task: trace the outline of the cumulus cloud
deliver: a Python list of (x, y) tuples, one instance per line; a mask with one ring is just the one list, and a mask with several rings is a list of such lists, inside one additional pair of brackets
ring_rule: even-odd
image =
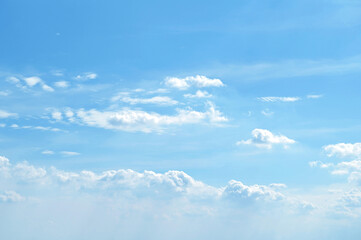
[(195, 124), (203, 123), (218, 124), (229, 120), (210, 102), (207, 102), (208, 108), (205, 112), (196, 111), (191, 109), (177, 109), (175, 115), (164, 115), (153, 112), (148, 112), (140, 110), (134, 110), (125, 108), (118, 111), (100, 111), (95, 109), (87, 110), (82, 109), (73, 111), (69, 110), (74, 115), (67, 117), (67, 121), (94, 127), (134, 132), (136, 131), (145, 132), (160, 132), (167, 127), (174, 125)]
[(177, 88), (181, 90), (185, 90), (193, 86), (201, 88), (208, 87), (220, 87), (224, 86), (223, 82), (219, 79), (211, 79), (206, 77), (206, 76), (197, 75), (195, 76), (190, 76), (183, 78), (171, 77), (167, 77), (165, 80), (165, 84), (170, 87)]
[(16, 113), (12, 113), (4, 110), (0, 110), (0, 119), (5, 118), (13, 117), (17, 117), (17, 114)]
[(198, 91), (194, 94), (184, 94), (184, 97), (189, 98), (208, 98), (213, 96), (206, 91), (196, 90)]
[(125, 96), (120, 99), (123, 103), (124, 102), (128, 103), (132, 105), (139, 104), (148, 104), (167, 105), (174, 105), (178, 104), (178, 101), (172, 99), (172, 98), (165, 96), (156, 96), (149, 98), (133, 98)]
[(249, 145), (253, 145), (257, 147), (271, 149), (273, 145), (281, 145), (286, 148), (287, 148), (289, 144), (294, 144), (295, 140), (289, 138), (283, 135), (276, 135), (274, 134), (268, 130), (264, 129), (254, 129), (252, 132), (252, 138), (247, 140), (242, 140), (237, 142), (237, 145), (240, 145), (244, 144)]
[(273, 186), (259, 185), (246, 185), (240, 181), (232, 180), (227, 183), (224, 187), (215, 187), (196, 180), (184, 172), (171, 170), (164, 173), (156, 173), (152, 171), (139, 172), (129, 169), (109, 170), (98, 173), (86, 170), (78, 172), (71, 172), (60, 170), (54, 167), (47, 169), (31, 165), (26, 162), (18, 163), (14, 165), (5, 157), (0, 157), (0, 180), (5, 179), (16, 184), (25, 182), (37, 187), (67, 189), (72, 189), (76, 191), (89, 191), (93, 193), (115, 192), (124, 193), (128, 192), (137, 197), (161, 197), (174, 198), (185, 197), (196, 200), (207, 199), (213, 201), (218, 201), (231, 200), (240, 203), (260, 203), (279, 202), (282, 204), (289, 204), (298, 205), (294, 198), (289, 197), (279, 192)]
[(322, 147), (329, 157), (335, 156), (338, 157), (353, 157), (360, 158), (361, 156), (361, 143), (353, 143), (355, 144), (349, 143), (340, 143), (336, 144), (333, 144)]
[(258, 100), (265, 102), (295, 102), (301, 100), (301, 98), (297, 97), (277, 97), (271, 96), (269, 97), (259, 97)]

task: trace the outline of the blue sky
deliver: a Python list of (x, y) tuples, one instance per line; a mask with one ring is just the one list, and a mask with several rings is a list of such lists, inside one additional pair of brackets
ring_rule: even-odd
[(6, 239), (108, 239), (167, 239), (171, 238), (210, 239), (303, 239), (359, 239), (361, 210), (361, 114), (359, 110), (361, 66), (361, 3), (352, 0), (334, 1), (84, 1), (1, 1), (0, 7), (0, 157), (0, 237)]

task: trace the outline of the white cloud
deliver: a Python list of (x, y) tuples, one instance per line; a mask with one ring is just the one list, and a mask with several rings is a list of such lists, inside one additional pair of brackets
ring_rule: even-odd
[(97, 74), (92, 72), (87, 72), (76, 76), (75, 78), (74, 76), (74, 79), (79, 80), (92, 80), (97, 78)]
[(198, 91), (194, 94), (184, 94), (184, 97), (189, 98), (208, 98), (213, 96), (206, 91), (196, 90)]
[(45, 150), (41, 152), (42, 154), (47, 155), (52, 155), (55, 153), (53, 151), (49, 150)]
[(201, 87), (199, 88), (208, 87), (220, 87), (224, 86), (223, 82), (219, 79), (211, 79), (206, 77), (206, 76), (197, 75), (195, 76), (190, 76), (183, 78), (171, 77), (167, 77), (165, 80), (165, 84), (170, 87), (177, 88), (181, 90), (183, 90), (187, 89), (192, 86)]
[(324, 151), (326, 152), (329, 157), (335, 156), (340, 157), (357, 157), (357, 158), (361, 157), (361, 143), (353, 143), (355, 144), (349, 143), (337, 143), (339, 144), (334, 144), (328, 145), (323, 147)]
[(41, 85), (39, 86), (45, 91), (50, 92), (54, 92), (54, 89), (45, 83), (41, 78), (36, 76), (31, 76), (33, 77), (24, 77), (21, 79), (25, 82), (25, 86), (21, 81), (21, 80), (15, 77), (8, 77), (7, 80), (8, 81), (14, 84), (15, 84), (15, 86), (24, 90), (26, 90), (30, 88), (32, 88), (37, 85)]
[(62, 113), (58, 111), (55, 111), (51, 113), (52, 118), (58, 121), (62, 120), (63, 119), (62, 114)]
[(262, 129), (254, 129), (252, 132), (252, 138), (247, 140), (242, 140), (238, 142), (237, 141), (237, 145), (245, 144), (248, 145), (254, 145), (257, 147), (266, 148), (271, 149), (273, 145), (281, 145), (285, 148), (287, 148), (289, 144), (294, 144), (296, 140), (293, 140), (283, 135), (276, 135), (269, 131), (270, 130)]
[(14, 191), (4, 191), (2, 194), (0, 191), (0, 202), (19, 202), (24, 200), (24, 198), (19, 194)]
[(31, 77), (23, 78), (26, 83), (29, 87), (32, 87), (40, 83), (42, 83), (42, 81), (39, 77), (35, 76)]
[(5, 118), (13, 117), (17, 117), (17, 114), (15, 113), (11, 113), (4, 110), (0, 110), (0, 119)]
[(61, 151), (61, 154), (65, 156), (77, 156), (81, 154), (77, 152), (67, 151)]
[(156, 97), (146, 98), (140, 98), (122, 97), (120, 100), (124, 102), (132, 104), (132, 105), (137, 104), (149, 104), (168, 105), (174, 105), (178, 104), (178, 101), (172, 99), (166, 96), (154, 96)]
[[(301, 202), (287, 196), (275, 190), (275, 186), (257, 185), (246, 185), (239, 181), (233, 180), (229, 181), (227, 185), (223, 187), (215, 187), (196, 180), (182, 171), (168, 171), (164, 173), (156, 173), (152, 171), (137, 172), (130, 169), (109, 170), (98, 173), (86, 170), (78, 172), (68, 172), (51, 167), (47, 170), (43, 168), (36, 167), (26, 162), (20, 163), (13, 165), (6, 157), (0, 157), (0, 179), (4, 178), (13, 184), (27, 182), (27, 186), (31, 188), (32, 185), (46, 189), (56, 189), (57, 193), (64, 190), (68, 192), (73, 188), (77, 194), (80, 191), (92, 190), (88, 193), (98, 194), (102, 194), (108, 191), (131, 195), (138, 198), (149, 197), (187, 198), (191, 201), (198, 199), (203, 200), (219, 201), (230, 200), (236, 203), (254, 203), (265, 204), (271, 202), (278, 202), (284, 205), (293, 205), (298, 206)], [(26, 191), (33, 195), (37, 192), (32, 192)]]
[(45, 84), (43, 84), (42, 87), (43, 90), (46, 91), (50, 92), (54, 92), (54, 89), (51, 87)]
[(297, 97), (277, 97), (272, 96), (268, 97), (261, 97), (257, 98), (261, 101), (266, 102), (293, 102), (301, 100), (301, 98)]
[(153, 112), (148, 112), (140, 110), (134, 110), (125, 108), (118, 111), (100, 111), (95, 109), (87, 110), (82, 109), (74, 111), (74, 116), (68, 118), (69, 121), (88, 126), (134, 132), (135, 131), (148, 132), (160, 132), (168, 126), (175, 125), (206, 123), (216, 124), (228, 121), (228, 119), (219, 111), (215, 107), (211, 102), (207, 102), (208, 108), (204, 113), (190, 109), (176, 109), (177, 113), (174, 115), (163, 115)]
[(59, 88), (65, 88), (69, 87), (69, 82), (65, 81), (56, 81), (54, 85)]
[(322, 95), (307, 95), (307, 98), (312, 99), (316, 99), (321, 98), (324, 96)]
[(50, 131), (57, 132), (64, 131), (58, 128), (49, 127), (39, 126), (30, 126), (28, 125), (24, 126), (20, 126), (16, 124), (14, 124), (10, 125), (11, 128), (18, 129), (29, 129), (33, 130)]

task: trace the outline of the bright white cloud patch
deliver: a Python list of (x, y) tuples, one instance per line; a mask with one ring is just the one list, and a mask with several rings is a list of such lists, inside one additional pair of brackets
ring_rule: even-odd
[(208, 87), (220, 87), (224, 86), (223, 82), (219, 79), (211, 79), (206, 77), (206, 76), (197, 75), (195, 76), (190, 76), (183, 78), (171, 77), (167, 77), (165, 80), (165, 84), (170, 87), (177, 88), (181, 90), (183, 90), (187, 89), (192, 86), (199, 87), (199, 88)]
[(324, 151), (326, 152), (329, 157), (335, 156), (340, 157), (357, 157), (357, 158), (361, 157), (361, 143), (353, 143), (355, 144), (349, 143), (337, 143), (339, 144), (328, 145), (323, 147)]
[(295, 140), (293, 140), (283, 135), (276, 135), (269, 131), (270, 130), (262, 129), (254, 129), (252, 132), (252, 138), (247, 140), (242, 140), (237, 142), (237, 145), (245, 144), (248, 145), (253, 145), (257, 147), (266, 148), (271, 149), (273, 145), (281, 145), (287, 149), (288, 145), (296, 143), (295, 142)]
[(189, 124), (206, 123), (215, 124), (228, 121), (228, 120), (221, 112), (217, 110), (213, 104), (209, 102), (207, 111), (202, 112), (189, 109), (177, 109), (175, 115), (164, 115), (153, 112), (148, 112), (140, 110), (124, 109), (117, 111), (100, 111), (95, 109), (87, 110), (81, 109), (72, 111), (75, 115), (67, 118), (69, 121), (88, 126), (134, 132), (135, 131), (148, 132), (159, 132), (168, 126)]
[(198, 91), (194, 94), (184, 94), (184, 97), (189, 98), (208, 98), (213, 96), (206, 91), (196, 90)]
[(32, 87), (38, 84), (42, 83), (42, 80), (38, 77), (34, 76), (32, 77), (28, 77), (24, 78), (24, 80), (29, 87)]
[(297, 97), (277, 97), (272, 96), (268, 97), (261, 97), (257, 98), (261, 101), (266, 102), (295, 102), (301, 100), (301, 98)]

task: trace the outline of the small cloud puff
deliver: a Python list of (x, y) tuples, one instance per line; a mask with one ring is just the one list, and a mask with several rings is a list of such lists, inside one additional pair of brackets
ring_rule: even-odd
[(91, 72), (85, 72), (87, 73), (80, 74), (74, 77), (75, 80), (79, 80), (81, 81), (88, 80), (92, 80), (97, 78), (99, 76), (95, 73)]
[(177, 88), (180, 90), (185, 90), (193, 86), (201, 88), (208, 87), (220, 87), (224, 86), (223, 82), (219, 79), (211, 79), (206, 77), (206, 76), (197, 75), (195, 76), (190, 76), (183, 78), (171, 77), (167, 77), (165, 80), (165, 84), (170, 87)]
[(194, 94), (184, 94), (184, 97), (189, 98), (209, 98), (213, 96), (206, 91), (196, 90), (198, 91)]
[(271, 149), (273, 145), (281, 145), (285, 148), (287, 148), (289, 144), (294, 144), (295, 140), (289, 138), (283, 135), (276, 135), (269, 131), (270, 130), (262, 129), (254, 129), (252, 132), (252, 138), (247, 140), (242, 140), (237, 142), (237, 145), (243, 145), (241, 144), (249, 145), (253, 145), (260, 148), (266, 148)]

